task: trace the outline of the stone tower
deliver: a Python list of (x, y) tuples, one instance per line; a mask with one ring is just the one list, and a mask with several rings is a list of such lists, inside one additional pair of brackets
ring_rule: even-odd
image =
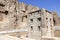
[(50, 36), (50, 37), (54, 36), (54, 32), (53, 21), (53, 13), (48, 11), (44, 9), (41, 9), (36, 11), (30, 12), (27, 16), (28, 23), (27, 21), (28, 24), (27, 27), (29, 31), (28, 32), (28, 37), (36, 39), (41, 40), (41, 37), (44, 36)]

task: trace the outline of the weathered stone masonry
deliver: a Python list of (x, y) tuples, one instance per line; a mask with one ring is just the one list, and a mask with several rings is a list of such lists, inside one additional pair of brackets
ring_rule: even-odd
[[(27, 32), (17, 33), (12, 33), (8, 35), (10, 35), (20, 37), (22, 36), (29, 37), (31, 38), (40, 40), (41, 38), (41, 36), (50, 36), (50, 37), (54, 36), (54, 26), (56, 17), (52, 14), (54, 14), (54, 12), (51, 12), (45, 9), (44, 8), (40, 9), (37, 7), (35, 7), (31, 5), (27, 5), (22, 2), (23, 3), (21, 3), (16, 0), (1, 0), (0, 3), (0, 31), (8, 30), (19, 29), (27, 29), (28, 31)], [(58, 22), (56, 20), (56, 22), (58, 26)]]

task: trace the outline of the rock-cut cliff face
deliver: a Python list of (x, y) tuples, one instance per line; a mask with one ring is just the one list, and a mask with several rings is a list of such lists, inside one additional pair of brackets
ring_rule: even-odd
[[(22, 21), (22, 17), (26, 15), (28, 15), (28, 13), (34, 11), (39, 10), (39, 8), (37, 7), (35, 7), (31, 5), (26, 5), (26, 4), (22, 2), (18, 2), (17, 0), (0, 0), (0, 31), (10, 30), (17, 29), (25, 28), (23, 27), (27, 25), (23, 25), (27, 23), (25, 22), (27, 20), (23, 19), (25, 20), (23, 23)], [(19, 34), (17, 35), (17, 33), (12, 33), (9, 35), (17, 36), (19, 36)], [(22, 34), (24, 34), (23, 32)]]
[(1, 0), (0, 3), (0, 31), (5, 30), (9, 30), (14, 28), (15, 26), (15, 21), (16, 19), (15, 14), (16, 16), (15, 7), (16, 1), (14, 0)]
[(21, 20), (22, 16), (26, 15), (30, 12), (37, 10), (39, 10), (39, 8), (38, 7), (34, 7), (31, 5), (27, 5), (22, 2), (22, 4), (20, 1), (20, 3), (16, 0), (1, 0), (0, 3), (0, 30), (6, 30), (15, 29), (21, 27), (20, 25), (22, 20), (22, 18)]

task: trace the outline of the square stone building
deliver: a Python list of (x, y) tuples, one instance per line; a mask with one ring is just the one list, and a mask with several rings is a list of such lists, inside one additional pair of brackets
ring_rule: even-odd
[(27, 16), (27, 21), (29, 22), (27, 22), (28, 34), (29, 32), (28, 37), (29, 37), (33, 38), (37, 40), (37, 39), (40, 40), (42, 36), (46, 36), (49, 37), (47, 36), (52, 37), (54, 36), (54, 32), (53, 21), (53, 13), (48, 11), (44, 9), (41, 9), (36, 11), (31, 12), (27, 15), (25, 17)]

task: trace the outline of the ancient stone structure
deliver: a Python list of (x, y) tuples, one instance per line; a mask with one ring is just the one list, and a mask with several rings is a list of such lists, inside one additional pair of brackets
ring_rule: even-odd
[[(42, 9), (32, 12), (30, 12), (27, 17), (28, 21), (28, 26), (26, 26), (30, 28), (28, 29), (29, 31), (29, 37), (34, 38), (40, 40), (41, 39), (41, 36), (48, 36), (52, 37), (54, 35), (53, 22), (53, 13), (48, 11), (44, 9)], [(39, 38), (40, 36), (40, 39)]]
[[(58, 17), (55, 12), (51, 12), (45, 9), (44, 8), (40, 9), (37, 7), (35, 7), (31, 5), (27, 5), (22, 2), (23, 3), (21, 3), (16, 0), (1, 0), (0, 3), (0, 31), (8, 30), (19, 29), (27, 29), (28, 31), (27, 32), (15, 33), (11, 33), (8, 35), (15, 36), (16, 36), (20, 38), (22, 36), (31, 38), (39, 40), (41, 40), (42, 35), (43, 36), (47, 36), (52, 37), (54, 36), (54, 27), (55, 25), (59, 25), (57, 19), (58, 21)], [(56, 18), (56, 16), (57, 16), (57, 17)]]

